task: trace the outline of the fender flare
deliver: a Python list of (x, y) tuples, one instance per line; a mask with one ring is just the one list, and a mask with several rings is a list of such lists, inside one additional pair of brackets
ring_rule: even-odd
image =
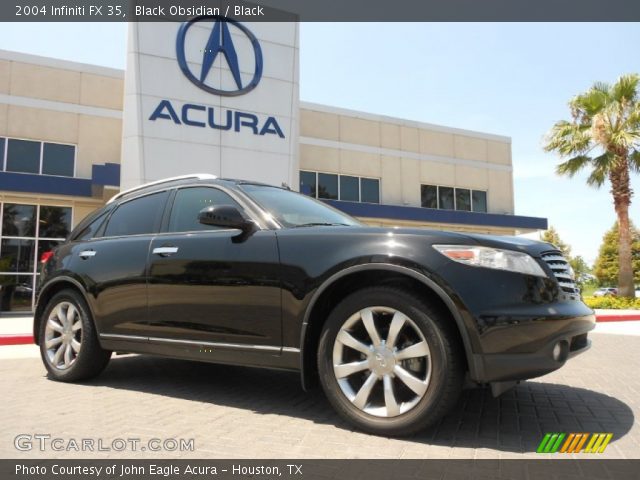
[(417, 280), (429, 288), (442, 300), (454, 319), (463, 342), (463, 347), (466, 354), (469, 371), (472, 378), (476, 378), (476, 374), (481, 371), (482, 366), (476, 364), (477, 359), (473, 352), (469, 333), (461, 316), (453, 301), (445, 291), (435, 282), (422, 273), (407, 267), (385, 263), (367, 263), (346, 268), (332, 275), (321, 284), (311, 298), (305, 312), (301, 330), (300, 347), (300, 365), (303, 387), (306, 388), (305, 383), (304, 354), (305, 342), (309, 324), (309, 318), (320, 296), (334, 283), (338, 280), (353, 273), (370, 270), (385, 270), (401, 274)]
[(41, 300), (46, 293), (54, 286), (62, 282), (69, 283), (75, 286), (80, 292), (88, 306), (91, 314), (93, 317), (93, 313), (91, 306), (85, 287), (77, 280), (71, 277), (65, 275), (61, 275), (54, 278), (49, 281), (46, 284), (38, 294), (38, 298), (34, 312), (33, 333), (33, 337), (38, 344), (39, 340), (38, 335), (39, 331), (40, 321), (38, 317), (45, 305), (41, 305)]

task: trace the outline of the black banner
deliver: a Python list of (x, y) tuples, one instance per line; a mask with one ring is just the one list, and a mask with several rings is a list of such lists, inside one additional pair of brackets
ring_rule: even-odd
[(0, 4), (0, 21), (5, 22), (60, 22), (79, 21), (83, 22), (140, 21), (183, 21), (201, 15), (217, 15), (230, 17), (243, 21), (329, 21), (378, 22), (475, 21), (504, 21), (517, 22), (521, 21), (612, 22), (640, 22), (640, 2), (632, 0), (393, 0), (265, 0), (249, 2), (240, 0), (4, 0)]
[(612, 460), (566, 458), (559, 456), (553, 459), (497, 460), (0, 460), (0, 478), (19, 480), (159, 480), (264, 479), (286, 479), (310, 480), (319, 479), (380, 480), (491, 479), (495, 480), (578, 479), (634, 480), (640, 478), (640, 460)]

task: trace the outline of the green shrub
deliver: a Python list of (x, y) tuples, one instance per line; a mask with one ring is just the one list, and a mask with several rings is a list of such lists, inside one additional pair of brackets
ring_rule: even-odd
[(586, 296), (582, 298), (586, 305), (593, 309), (640, 309), (640, 298), (630, 299), (631, 298), (610, 296), (600, 297)]

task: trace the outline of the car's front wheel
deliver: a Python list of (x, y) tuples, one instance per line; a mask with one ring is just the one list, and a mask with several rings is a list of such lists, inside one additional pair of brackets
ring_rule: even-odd
[(339, 414), (361, 429), (372, 433), (394, 436), (412, 434), (432, 424), (445, 414), (448, 409), (456, 403), (461, 390), (464, 372), (463, 361), (458, 340), (447, 319), (416, 296), (403, 290), (385, 287), (375, 287), (361, 290), (345, 298), (332, 312), (326, 322), (320, 340), (318, 354), (318, 366), (321, 383), (329, 400)]
[(98, 375), (106, 366), (112, 353), (102, 349), (99, 344), (94, 324), (88, 307), (85, 301), (79, 293), (73, 290), (63, 290), (52, 297), (45, 308), (40, 323), (40, 333), (39, 338), (41, 356), (50, 377), (56, 380), (68, 382), (84, 380)]

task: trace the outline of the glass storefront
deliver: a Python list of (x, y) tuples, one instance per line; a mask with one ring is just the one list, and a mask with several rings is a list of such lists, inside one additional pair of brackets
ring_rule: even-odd
[(72, 207), (6, 203), (0, 204), (2, 223), (0, 227), (0, 312), (32, 311), (39, 270), (39, 260), (43, 252), (50, 250), (65, 239), (70, 232), (72, 221)]

